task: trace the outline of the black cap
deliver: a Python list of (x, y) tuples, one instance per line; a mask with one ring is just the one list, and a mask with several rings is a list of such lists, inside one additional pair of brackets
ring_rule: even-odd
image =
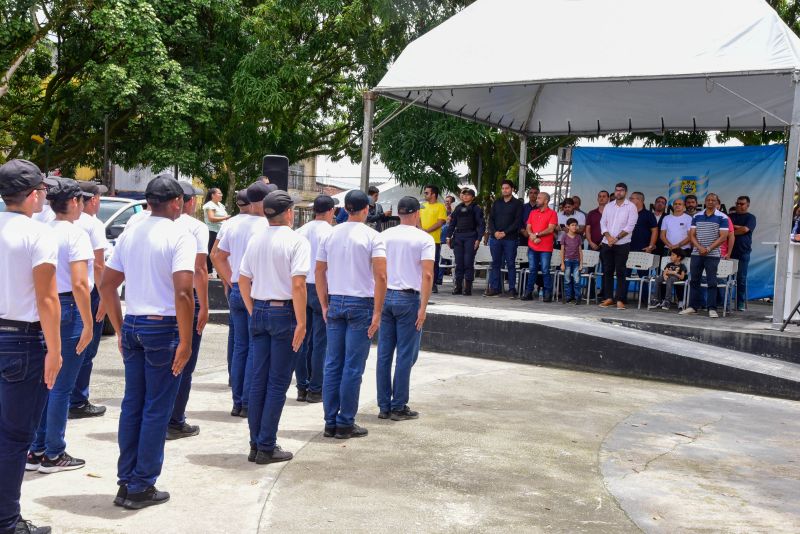
[(179, 197), (183, 197), (183, 190), (178, 181), (173, 178), (171, 174), (165, 173), (157, 176), (148, 183), (145, 192), (145, 198), (160, 201), (167, 201)]
[(472, 188), (468, 187), (464, 187), (460, 192), (462, 194), (469, 194), (473, 196), (474, 197), (475, 196), (475, 192)]
[(56, 185), (56, 180), (52, 178), (45, 178), (37, 165), (27, 160), (19, 159), (13, 159), (0, 166), (0, 195), (11, 195), (28, 190), (31, 190), (43, 182), (50, 186)]
[(357, 190), (350, 190), (345, 197), (345, 211), (352, 213), (360, 211), (369, 206), (369, 197), (363, 191)]
[(99, 195), (105, 194), (109, 189), (105, 186), (97, 183), (93, 181), (78, 181), (79, 185), (84, 194), (85, 197), (90, 198)]
[(330, 196), (326, 195), (319, 195), (314, 201), (313, 205), (313, 209), (315, 213), (324, 213), (333, 209), (339, 203), (338, 199), (335, 199)]
[(419, 200), (415, 198), (410, 196), (406, 196), (401, 199), (398, 203), (397, 208), (398, 214), (405, 215), (412, 214), (420, 210), (420, 205)]
[(250, 203), (260, 202), (263, 201), (266, 196), (278, 188), (273, 184), (266, 184), (260, 180), (250, 185), (246, 190), (247, 196)]
[(184, 181), (178, 181), (180, 186), (183, 191), (183, 195), (186, 200), (186, 197), (191, 197), (203, 194), (203, 191), (194, 187), (191, 183)]
[(246, 189), (243, 189), (236, 192), (236, 204), (241, 207), (250, 205), (250, 202), (247, 197), (247, 193)]
[(263, 201), (263, 206), (264, 212), (267, 217), (273, 217), (282, 214), (289, 208), (294, 205), (294, 202), (288, 193), (279, 189), (268, 194)]
[(55, 185), (50, 187), (47, 192), (47, 199), (51, 201), (62, 201), (83, 196), (83, 192), (76, 180), (68, 178), (58, 178)]

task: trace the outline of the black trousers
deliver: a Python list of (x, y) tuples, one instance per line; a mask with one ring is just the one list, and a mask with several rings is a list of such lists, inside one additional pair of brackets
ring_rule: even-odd
[(209, 242), (208, 247), (207, 266), (208, 272), (211, 273), (213, 269), (213, 266), (211, 260), (211, 251), (216, 240), (218, 233), (213, 231), (209, 231)]
[(441, 249), (442, 245), (439, 243), (435, 243), (435, 252), (434, 275), (434, 284), (439, 286), (440, 274), (440, 269), (439, 265), (441, 261)]
[[(618, 245), (611, 246), (603, 244), (600, 251), (600, 255), (603, 268), (603, 293), (606, 299), (614, 297), (614, 300), (625, 303), (627, 294), (627, 284), (625, 283), (626, 265), (630, 250), (630, 244)], [(614, 276), (616, 276), (617, 282), (616, 290), (614, 290)]]
[(456, 265), (454, 278), (457, 285), (464, 280), (471, 282), (474, 280), (474, 261), (476, 253), (475, 247), (475, 243), (478, 239), (477, 233), (456, 233), (451, 241), (453, 247)]

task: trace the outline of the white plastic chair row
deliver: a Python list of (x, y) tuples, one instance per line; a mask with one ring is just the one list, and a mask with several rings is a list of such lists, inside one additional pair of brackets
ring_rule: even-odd
[[(581, 274), (581, 279), (587, 278), (586, 293), (586, 300), (587, 306), (590, 302), (591, 292), (590, 287), (598, 273), (589, 271), (589, 269), (596, 269), (600, 261), (599, 251), (591, 250), (583, 250), (583, 258), (580, 266)], [(557, 294), (557, 291), (562, 288), (562, 284), (564, 280), (564, 272), (560, 270), (561, 260), (559, 253), (558, 266), (558, 270), (554, 272), (554, 294)], [(565, 299), (565, 293), (562, 289), (561, 294), (562, 301)], [(582, 285), (577, 289), (581, 292)]]

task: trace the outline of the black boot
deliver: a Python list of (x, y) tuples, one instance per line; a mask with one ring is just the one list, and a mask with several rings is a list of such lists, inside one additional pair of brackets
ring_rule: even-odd
[(463, 291), (462, 288), (462, 281), (457, 279), (454, 283), (454, 289), (452, 290), (452, 294), (455, 295), (461, 295)]
[(463, 294), (466, 296), (471, 296), (472, 294), (472, 290), (473, 282), (471, 281), (465, 281), (464, 289)]

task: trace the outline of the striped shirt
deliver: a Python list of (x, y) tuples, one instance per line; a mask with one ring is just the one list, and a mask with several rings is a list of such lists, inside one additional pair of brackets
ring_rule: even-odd
[[(720, 236), (722, 231), (728, 231), (728, 219), (721, 214), (715, 213), (709, 216), (704, 210), (694, 216), (691, 227), (696, 230), (696, 240), (705, 248), (709, 248)], [(718, 246), (717, 248), (708, 252), (708, 256), (713, 257), (720, 257), (720, 250)], [(692, 251), (692, 255), (701, 255), (695, 246)]]

